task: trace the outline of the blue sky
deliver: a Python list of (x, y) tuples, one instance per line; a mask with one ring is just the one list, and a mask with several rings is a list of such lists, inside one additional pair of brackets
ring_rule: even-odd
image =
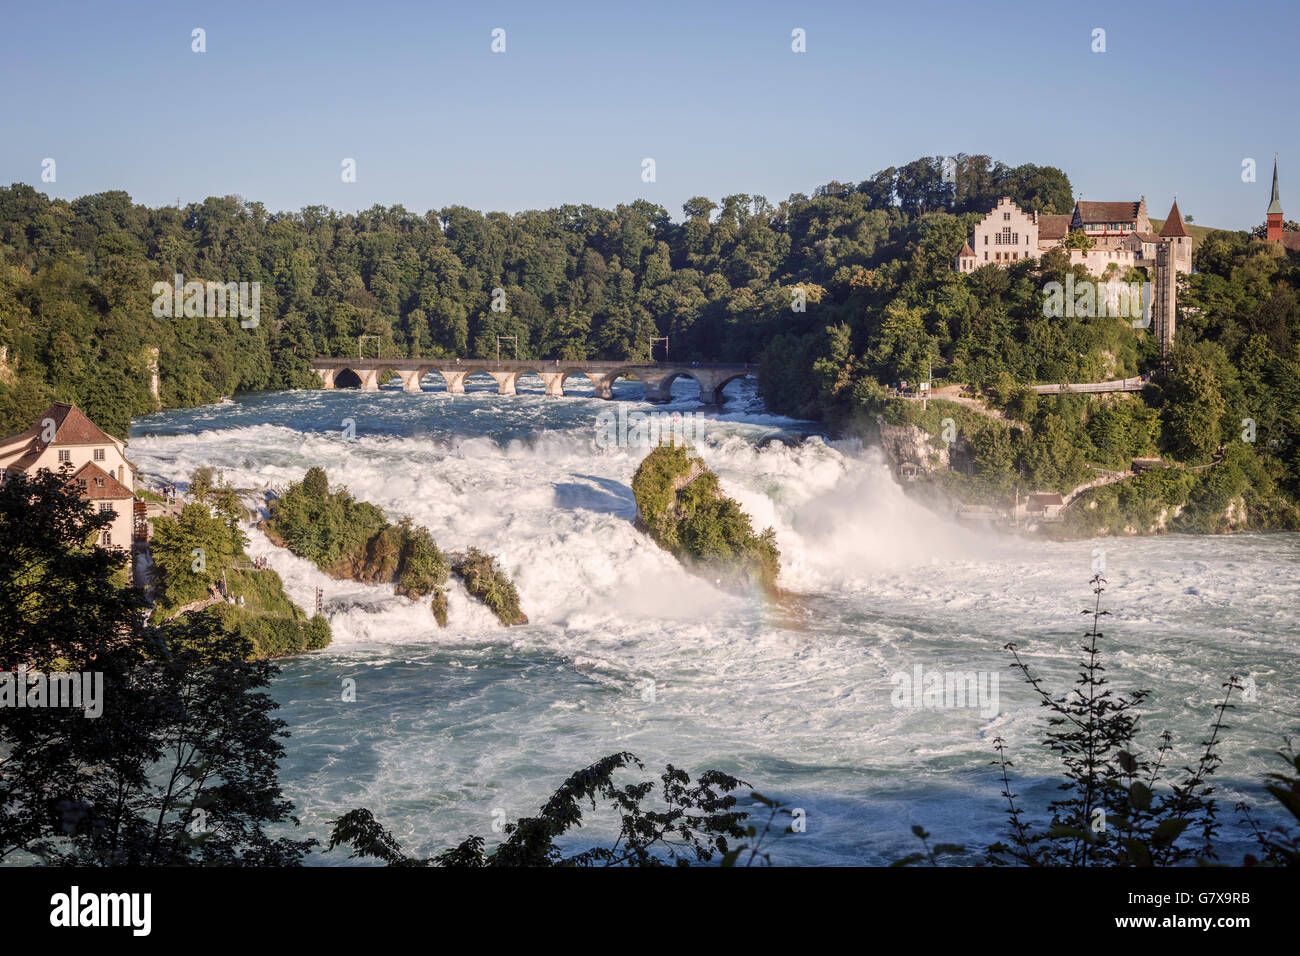
[[(398, 203), (418, 212), (453, 204), (510, 212), (571, 202), (606, 206), (642, 197), (664, 205), (676, 219), (686, 198), (743, 192), (780, 200), (833, 179), (854, 182), (922, 155), (984, 152), (1005, 162), (1059, 165), (1085, 199), (1120, 200), (1146, 194), (1151, 215), (1163, 218), (1173, 197), (1200, 224), (1243, 229), (1264, 220), (1274, 151), (1281, 154), (1282, 199), (1289, 218), (1300, 219), (1300, 85), (1295, 67), (1300, 5), (1292, 3), (938, 3), (932, 2), (606, 3), (264, 2), (70, 3), (8, 3), (0, 21), (0, 81), (6, 93), (0, 124), (0, 183), (24, 182), (60, 198), (120, 188), (150, 206), (234, 193), (280, 211), (317, 203), (348, 211)], [(1240, 165), (1247, 156), (1258, 160), (1257, 182), (1243, 183)], [(491, 30), (506, 29), (506, 53), (491, 53)], [(807, 53), (791, 52), (791, 30), (806, 30)], [(206, 53), (190, 51), (194, 27), (206, 30)], [(356, 159), (356, 183), (340, 181), (345, 157)], [(1106, 53), (1092, 53), (1092, 30), (1106, 30)], [(56, 161), (56, 182), (40, 181), (45, 157)], [(640, 179), (645, 157), (656, 160), (656, 182)]]

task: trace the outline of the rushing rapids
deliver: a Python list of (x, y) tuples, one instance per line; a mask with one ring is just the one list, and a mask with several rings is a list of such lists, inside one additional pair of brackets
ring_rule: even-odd
[[(1168, 728), (1181, 763), (1193, 760), (1228, 675), (1250, 676), (1257, 692), (1232, 715), (1218, 783), (1230, 831), (1237, 798), (1260, 803), (1260, 782), (1284, 733), (1298, 730), (1300, 630), (1294, 610), (1300, 535), (1135, 538), (1063, 544), (999, 536), (958, 526), (908, 500), (875, 450), (826, 438), (807, 424), (765, 415), (748, 382), (733, 382), (695, 447), (758, 528), (775, 527), (782, 566), (780, 585), (799, 599), (778, 606), (723, 590), (684, 569), (633, 527), (632, 473), (648, 449), (597, 440), (599, 417), (611, 405), (594, 397), (545, 398), (541, 389), (503, 398), (487, 377), (469, 379), (466, 394), (336, 391), (281, 393), (149, 417), (135, 423), (130, 452), (146, 478), (181, 483), (197, 465), (217, 465), (238, 486), (284, 485), (316, 463), (363, 499), (427, 526), (446, 550), (473, 543), (498, 555), (518, 586), (532, 623), (509, 630), (453, 584), (449, 628), (439, 631), (426, 608), (382, 588), (333, 580), (251, 530), (250, 553), (268, 558), (296, 602), (310, 608), (320, 586), (335, 638), (329, 650), (286, 660), (274, 691), (292, 733), (280, 774), (310, 836), (326, 837), (329, 820), (349, 808), (368, 806), (414, 852), (435, 852), (474, 832), (494, 841), (494, 811), (511, 818), (534, 811), (569, 772), (607, 753), (631, 749), (650, 766), (719, 767), (807, 814), (807, 832), (784, 836), (772, 847), (778, 863), (886, 862), (914, 849), (909, 825), (920, 822), (940, 840), (983, 845), (1003, 826), (1003, 805), (991, 764), (993, 737), (1006, 737), (1023, 799), (1036, 810), (1055, 795), (1054, 763), (1041, 746), (1042, 708), (1010, 669), (1004, 646), (1010, 640), (1055, 690), (1071, 684), (1097, 551), (1105, 550), (1108, 674), (1118, 688), (1153, 690), (1143, 720), (1148, 747)], [(999, 674), (997, 706), (947, 706), (897, 693), (901, 674)], [(683, 384), (665, 411), (696, 412), (695, 388)], [(614, 397), (646, 411), (639, 385), (619, 383)], [(347, 679), (355, 680), (356, 702), (341, 700)], [(1247, 848), (1239, 831), (1230, 842), (1237, 856)], [(343, 863), (341, 851), (314, 860)]]

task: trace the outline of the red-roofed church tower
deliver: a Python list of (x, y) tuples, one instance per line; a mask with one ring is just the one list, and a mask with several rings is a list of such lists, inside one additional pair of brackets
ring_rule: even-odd
[(1268, 241), (1283, 241), (1283, 212), (1279, 196), (1277, 160), (1275, 155), (1271, 202), (1267, 210), (1267, 227), (1266, 237)]

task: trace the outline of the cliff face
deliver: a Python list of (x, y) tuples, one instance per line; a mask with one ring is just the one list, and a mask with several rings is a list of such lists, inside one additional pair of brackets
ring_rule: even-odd
[(879, 443), (897, 474), (906, 462), (916, 465), (917, 474), (929, 476), (940, 470), (947, 470), (951, 464), (949, 443), (934, 440), (922, 427), (914, 425), (891, 425), (878, 418), (877, 422)]

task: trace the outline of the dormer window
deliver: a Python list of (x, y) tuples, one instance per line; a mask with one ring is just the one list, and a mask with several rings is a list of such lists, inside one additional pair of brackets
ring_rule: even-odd
[(96, 487), (105, 487), (105, 479), (102, 477), (96, 477)]

